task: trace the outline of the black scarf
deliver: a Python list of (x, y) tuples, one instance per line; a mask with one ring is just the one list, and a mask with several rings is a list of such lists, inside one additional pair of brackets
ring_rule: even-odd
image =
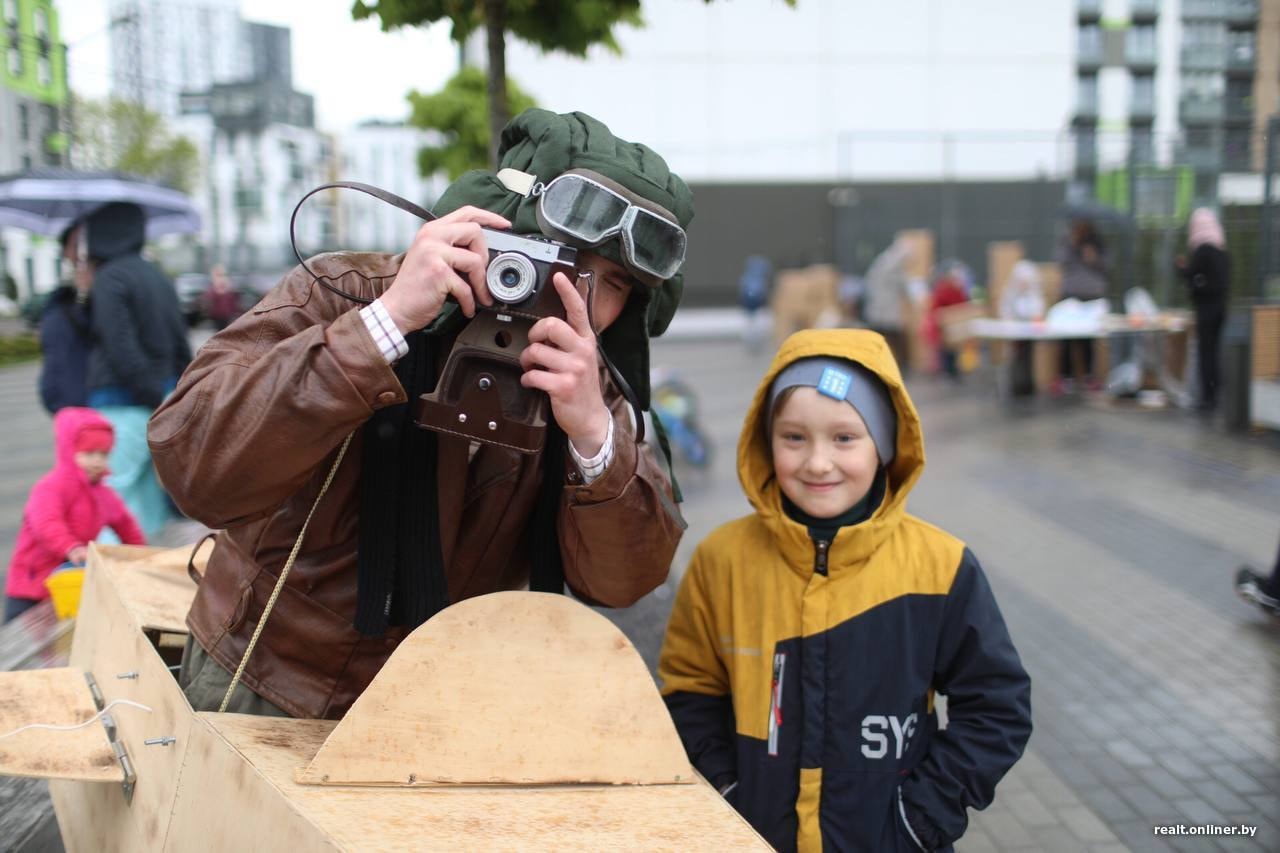
[[(354, 626), (365, 636), (381, 636), (390, 625), (418, 626), (449, 604), (439, 525), (438, 482), (438, 451), (436, 433), (416, 426), (412, 413), (419, 396), (435, 386), (440, 338), (419, 331), (406, 337), (410, 348), (394, 369), (408, 397), (408, 403), (378, 410), (364, 426), (360, 492), (357, 611)], [(526, 540), (530, 543), (530, 590), (563, 593), (564, 579), (556, 522), (563, 485), (566, 436), (551, 419), (542, 456), (542, 483)]]
[(418, 626), (448, 604), (439, 526), (437, 452), (436, 432), (417, 427), (411, 411), (421, 394), (428, 392), (435, 383), (438, 341), (418, 331), (407, 336), (409, 352), (394, 369), (408, 397), (408, 403), (379, 409), (363, 427), (358, 548), (358, 594), (355, 627), (366, 636), (381, 636), (389, 625)]

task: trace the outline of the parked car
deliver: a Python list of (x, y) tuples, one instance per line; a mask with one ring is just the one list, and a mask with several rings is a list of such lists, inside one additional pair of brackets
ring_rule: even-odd
[(196, 273), (185, 273), (177, 276), (174, 280), (174, 284), (181, 310), (189, 327), (194, 327), (206, 318), (204, 303), (204, 293), (208, 288), (210, 280), (208, 274)]

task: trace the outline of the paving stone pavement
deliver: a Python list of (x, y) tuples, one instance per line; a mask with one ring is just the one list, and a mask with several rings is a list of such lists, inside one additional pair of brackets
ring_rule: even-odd
[[(920, 377), (909, 384), (925, 426), (927, 465), (910, 503), (911, 511), (966, 540), (985, 567), (1033, 683), (1034, 733), (1027, 753), (1002, 782), (993, 805), (972, 817), (959, 851), (1280, 850), (1280, 626), (1233, 597), (1230, 580), (1238, 564), (1270, 565), (1280, 536), (1280, 440), (1274, 435), (1232, 436), (1186, 412), (1145, 410), (1077, 400), (1012, 405), (995, 399), (993, 382), (978, 374), (955, 386)], [(702, 471), (677, 462), (689, 526), (667, 583), (630, 610), (609, 613), (653, 666), (673, 594), (695, 544), (718, 524), (750, 510), (736, 482), (735, 453), (741, 417), (770, 356), (722, 341), (655, 342), (653, 364), (674, 367), (697, 394), (701, 423), (715, 449), (711, 465)], [(7, 567), (26, 490), (52, 461), (48, 418), (36, 403), (34, 366), (0, 369), (0, 558)], [(1154, 836), (1153, 824), (1257, 824), (1254, 839)], [(167, 534), (175, 543), (192, 537), (193, 527), (175, 527)]]

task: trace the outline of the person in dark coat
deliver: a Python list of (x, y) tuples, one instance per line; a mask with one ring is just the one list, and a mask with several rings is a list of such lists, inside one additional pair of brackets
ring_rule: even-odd
[(157, 480), (146, 441), (146, 421), (173, 388), (192, 357), (185, 323), (173, 283), (140, 254), (145, 238), (145, 219), (141, 208), (132, 204), (113, 202), (85, 217), (87, 253), (95, 268), (92, 325), (95, 339), (90, 355), (87, 381), (89, 406), (99, 410), (112, 424), (117, 438), (110, 458), (111, 482), (150, 539), (173, 517), (170, 501)]
[[(1082, 218), (1072, 222), (1069, 232), (1059, 248), (1058, 257), (1062, 272), (1061, 299), (1073, 298), (1084, 302), (1107, 297), (1107, 270), (1109, 261), (1105, 244), (1092, 223)], [(1085, 386), (1088, 391), (1098, 391), (1102, 386), (1094, 374), (1093, 341), (1087, 338), (1062, 340), (1060, 350), (1059, 375), (1051, 387), (1051, 393), (1057, 397), (1071, 389), (1074, 379), (1075, 357), (1077, 353), (1083, 368)]]
[(1235, 578), (1235, 589), (1241, 598), (1257, 606), (1270, 616), (1280, 617), (1280, 550), (1278, 550), (1275, 562), (1269, 573), (1265, 575), (1248, 565), (1240, 566)]
[(1225, 247), (1225, 237), (1220, 223), (1214, 212), (1206, 208), (1199, 208), (1192, 213), (1188, 228), (1188, 247), (1191, 258), (1179, 257), (1177, 263), (1187, 282), (1195, 312), (1200, 396), (1197, 405), (1203, 411), (1212, 411), (1216, 406), (1220, 382), (1219, 357), (1222, 327), (1225, 320), (1229, 294), (1230, 260)]
[(62, 233), (63, 259), (73, 270), (73, 284), (59, 286), (51, 293), (42, 313), (40, 324), (40, 338), (43, 360), (39, 381), (39, 389), (42, 403), (51, 415), (66, 407), (84, 407), (87, 403), (86, 382), (89, 356), (93, 341), (90, 311), (90, 289), (93, 279), (93, 264), (86, 258), (80, 258), (78, 249), (83, 235), (82, 229), (72, 226)]

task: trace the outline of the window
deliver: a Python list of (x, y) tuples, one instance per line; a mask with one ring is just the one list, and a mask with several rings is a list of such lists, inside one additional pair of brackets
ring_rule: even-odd
[(40, 57), (37, 61), (37, 81), (40, 86), (45, 87), (50, 86), (52, 82), (50, 60), (46, 57)]
[(46, 10), (42, 8), (35, 8), (33, 15), (33, 24), (35, 36), (40, 39), (47, 39), (49, 34), (48, 19), (48, 14)]
[(29, 110), (27, 104), (23, 103), (18, 105), (18, 116), (19, 138), (27, 142), (30, 138)]
[(1127, 34), (1126, 55), (1129, 62), (1154, 62), (1156, 49), (1155, 30), (1153, 26), (1135, 26), (1130, 28)]
[(17, 6), (17, 0), (4, 0), (3, 7), (4, 17), (5, 21), (9, 22), (16, 23), (18, 17)]
[(14, 77), (18, 77), (22, 76), (23, 70), (23, 65), (21, 51), (17, 45), (12, 45), (8, 51), (8, 70), (10, 75)]

